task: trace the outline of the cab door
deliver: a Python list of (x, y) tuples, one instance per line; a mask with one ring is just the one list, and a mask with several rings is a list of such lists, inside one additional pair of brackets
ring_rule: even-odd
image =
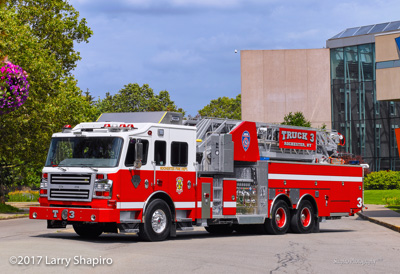
[(154, 151), (152, 164), (153, 166), (153, 191), (163, 191), (168, 193), (169, 189), (168, 187), (169, 183), (169, 174), (167, 166), (167, 140), (156, 138), (153, 140), (154, 144)]
[(170, 195), (175, 204), (177, 215), (183, 218), (191, 218), (193, 221), (196, 217), (196, 209), (198, 205), (196, 198), (196, 172), (195, 168), (196, 156), (196, 133), (195, 129), (186, 129), (175, 129), (170, 131), (169, 135), (170, 141), (168, 145), (168, 161), (170, 172), (169, 171), (170, 189)]
[[(142, 138), (132, 137), (128, 140), (128, 145), (124, 159), (123, 166), (119, 172), (120, 174), (120, 180), (114, 182), (119, 182), (119, 190), (117, 194), (119, 194), (119, 208), (123, 210), (142, 209), (145, 201), (152, 191), (150, 187), (150, 182), (152, 182), (152, 166), (149, 157), (149, 152), (150, 140)], [(139, 165), (135, 165), (136, 145), (139, 141), (143, 146), (143, 151), (142, 158)]]

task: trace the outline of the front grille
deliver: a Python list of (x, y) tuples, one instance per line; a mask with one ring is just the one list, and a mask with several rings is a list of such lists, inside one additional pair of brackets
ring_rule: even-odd
[(57, 184), (76, 185), (90, 185), (91, 178), (91, 174), (50, 174), (50, 183), (53, 184)]
[(61, 207), (76, 208), (92, 208), (91, 206), (75, 205), (67, 205), (53, 204), (48, 205), (51, 207)]
[(89, 190), (87, 189), (50, 189), (50, 198), (55, 199), (66, 199), (81, 200), (85, 200), (89, 199)]

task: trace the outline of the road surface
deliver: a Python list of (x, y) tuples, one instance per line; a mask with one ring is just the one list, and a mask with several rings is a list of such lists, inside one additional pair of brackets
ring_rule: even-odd
[(316, 234), (256, 235), (233, 234), (229, 236), (214, 236), (209, 234), (202, 228), (197, 228), (193, 231), (179, 232), (177, 238), (163, 242), (141, 242), (135, 234), (105, 234), (95, 240), (83, 240), (74, 233), (72, 228), (51, 230), (46, 229), (46, 221), (25, 219), (5, 220), (0, 221), (0, 272), (5, 273), (27, 272), (38, 273), (108, 273), (112, 272), (127, 273), (328, 273), (399, 273), (400, 241), (400, 234), (391, 230), (355, 217), (321, 223), (321, 232)]

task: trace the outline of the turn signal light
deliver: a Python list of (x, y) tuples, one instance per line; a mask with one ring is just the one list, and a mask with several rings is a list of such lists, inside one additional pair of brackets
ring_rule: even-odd
[(115, 210), (116, 206), (116, 200), (108, 200), (107, 204), (108, 202), (108, 207), (114, 208)]
[(96, 174), (96, 179), (99, 180), (105, 179), (105, 175), (103, 174)]

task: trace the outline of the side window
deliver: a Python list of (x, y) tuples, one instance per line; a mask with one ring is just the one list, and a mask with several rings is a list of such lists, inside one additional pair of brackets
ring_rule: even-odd
[(154, 152), (154, 159), (155, 161), (157, 166), (165, 166), (166, 164), (166, 142), (164, 141), (155, 141)]
[(172, 142), (171, 145), (171, 165), (174, 166), (187, 166), (188, 162), (188, 144), (184, 142)]
[[(135, 152), (135, 145), (137, 141), (136, 139), (131, 139), (129, 143), (128, 149), (125, 161), (125, 166), (133, 166), (134, 162)], [(143, 143), (143, 156), (142, 163), (144, 166), (147, 162), (147, 159), (149, 143), (148, 140), (145, 140), (141, 139), (141, 143)]]

